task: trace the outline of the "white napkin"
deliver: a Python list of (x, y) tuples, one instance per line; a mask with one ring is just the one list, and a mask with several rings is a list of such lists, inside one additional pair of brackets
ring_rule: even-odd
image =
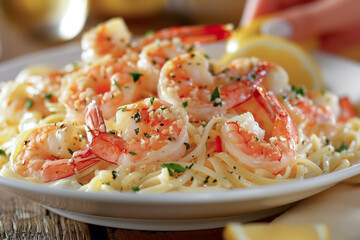
[(345, 182), (339, 184), (319, 194), (304, 200), (298, 203), (293, 207), (272, 221), (271, 224), (302, 224), (323, 223), (327, 224), (330, 230), (332, 240), (360, 240), (360, 176), (357, 177)]

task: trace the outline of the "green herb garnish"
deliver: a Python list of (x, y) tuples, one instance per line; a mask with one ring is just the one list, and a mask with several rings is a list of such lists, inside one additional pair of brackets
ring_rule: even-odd
[(166, 164), (161, 164), (160, 166), (164, 168), (167, 168), (170, 176), (174, 176), (174, 172), (175, 173), (185, 172), (186, 170), (185, 168), (178, 164), (174, 163), (170, 163)]
[(186, 150), (189, 150), (190, 146), (190, 144), (185, 142), (183, 143), (186, 147)]
[(143, 74), (135, 72), (131, 73), (129, 73), (130, 75), (133, 79), (134, 83), (136, 83)]
[(25, 105), (25, 109), (27, 110), (31, 108), (34, 104), (34, 101), (31, 99), (26, 99)]
[(211, 96), (210, 102), (211, 101), (215, 101), (213, 106), (215, 107), (219, 105), (222, 106), (221, 98), (220, 97), (220, 93), (218, 87), (216, 87), (213, 92)]
[(336, 148), (336, 152), (341, 152), (345, 150), (348, 150), (348, 145), (347, 147), (346, 143), (343, 142), (337, 150)]

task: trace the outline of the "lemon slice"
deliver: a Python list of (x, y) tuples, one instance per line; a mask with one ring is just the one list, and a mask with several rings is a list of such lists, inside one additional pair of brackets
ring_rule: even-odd
[(330, 240), (330, 235), (328, 227), (324, 224), (304, 225), (272, 225), (261, 223), (257, 223), (241, 225), (241, 224), (232, 223), (227, 225), (224, 231), (223, 235), (225, 240), (289, 240), (287, 239), (296, 240)]
[(321, 72), (317, 64), (305, 50), (296, 43), (278, 37), (265, 35), (255, 35), (251, 37), (247, 36), (238, 40), (233, 38), (229, 40), (226, 46), (226, 54), (221, 58), (221, 63), (227, 64), (232, 60), (239, 57), (255, 57), (278, 64), (286, 70), (289, 76), (290, 84), (298, 86), (298, 85), (303, 86), (310, 90), (322, 90), (324, 86)]

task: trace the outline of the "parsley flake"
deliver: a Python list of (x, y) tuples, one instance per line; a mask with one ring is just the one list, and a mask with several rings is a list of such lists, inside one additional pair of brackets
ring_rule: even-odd
[(174, 176), (174, 172), (175, 173), (185, 172), (186, 170), (185, 168), (178, 164), (174, 163), (170, 163), (166, 164), (161, 164), (160, 166), (164, 168), (167, 168), (170, 176)]
[(117, 175), (115, 174), (117, 173), (114, 169), (112, 172), (112, 178), (115, 179), (116, 179)]
[(27, 110), (31, 108), (34, 104), (34, 101), (31, 99), (26, 99), (25, 105), (25, 109)]
[(343, 142), (337, 150), (336, 148), (336, 152), (341, 152), (345, 150), (348, 150), (348, 145), (347, 147), (346, 143)]
[(139, 128), (135, 128), (137, 129), (134, 129), (136, 135), (138, 135), (139, 131)]
[(118, 82), (114, 80), (113, 83), (121, 92), (122, 90), (122, 89)]
[(4, 150), (2, 149), (0, 149), (0, 155), (6, 156), (6, 154)]
[(129, 152), (129, 154), (133, 155), (137, 155), (137, 153), (133, 152)]
[(133, 79), (134, 83), (136, 83), (143, 74), (135, 72), (131, 73), (129, 73), (130, 75)]
[(150, 97), (150, 102), (152, 106), (154, 102), (154, 98), (151, 94)]
[(136, 124), (137, 123), (141, 121), (141, 115), (139, 111), (138, 111), (130, 118), (133, 118)]
[(211, 97), (210, 101), (214, 101), (214, 105), (213, 106), (215, 107), (219, 105), (222, 106), (222, 104), (220, 96), (220, 92), (218, 87), (216, 87), (213, 92), (211, 96)]
[(73, 150), (69, 148), (68, 149), (69, 152), (72, 156), (73, 154)]
[(43, 98), (48, 99), (52, 98), (52, 93), (48, 93), (43, 96), (45, 97)]
[(190, 144), (185, 142), (183, 143), (186, 147), (186, 150), (189, 150), (190, 146)]
[(188, 104), (187, 100), (186, 102), (182, 102), (182, 106), (185, 108), (186, 108)]
[(145, 138), (149, 138), (148, 139), (152, 137), (146, 133), (144, 133)]
[(138, 187), (134, 186), (130, 188), (132, 189), (131, 190), (135, 192), (137, 192), (141, 189)]
[(208, 183), (208, 181), (210, 177), (208, 174), (204, 181), (204, 184)]

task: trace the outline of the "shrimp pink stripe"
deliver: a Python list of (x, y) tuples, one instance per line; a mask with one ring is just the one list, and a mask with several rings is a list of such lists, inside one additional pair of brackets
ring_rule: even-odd
[(106, 132), (106, 128), (105, 124), (104, 119), (100, 110), (100, 109), (95, 100), (93, 100), (87, 107), (86, 112), (85, 119), (87, 126), (92, 130), (90, 131), (95, 131), (94, 134), (95, 135), (96, 135), (100, 132)]
[(263, 107), (267, 112), (269, 116), (274, 122), (274, 127), (273, 131), (272, 136), (277, 137), (282, 136), (286, 137), (287, 136), (291, 136), (291, 138), (287, 138), (288, 142), (289, 142), (289, 146), (292, 150), (296, 150), (296, 146), (298, 143), (298, 138), (297, 129), (294, 122), (286, 110), (281, 104), (274, 94), (268, 91), (264, 87), (259, 86), (254, 93), (256, 99)]
[(164, 39), (170, 39), (175, 37), (179, 37), (183, 43), (193, 44), (197, 43), (201, 44), (205, 44), (223, 40), (231, 36), (232, 32), (229, 26), (225, 25), (212, 25), (206, 26), (203, 25), (199, 26), (177, 26), (160, 30), (156, 32), (152, 35), (147, 38), (147, 42), (157, 38)]

